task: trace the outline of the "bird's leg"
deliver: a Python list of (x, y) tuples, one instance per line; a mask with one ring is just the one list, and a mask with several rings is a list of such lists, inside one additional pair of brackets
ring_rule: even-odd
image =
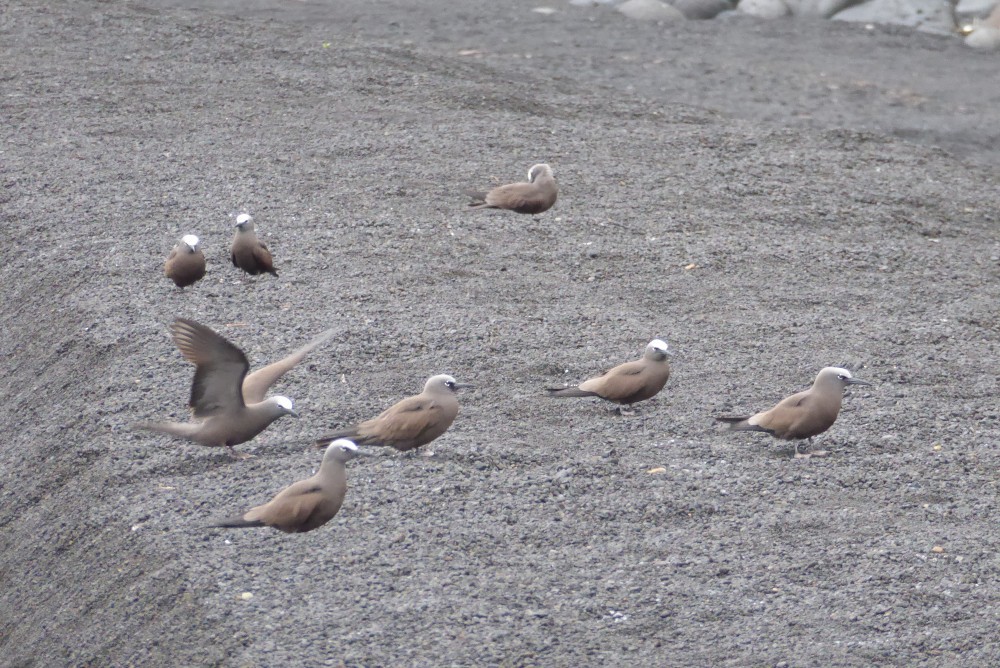
[(240, 461), (246, 460), (255, 457), (251, 453), (239, 452), (235, 451), (234, 447), (227, 444), (227, 448), (230, 455), (233, 459)]
[[(828, 450), (814, 450), (810, 453), (812, 457), (822, 458), (826, 457), (830, 454)], [(810, 437), (810, 443), (812, 440)]]
[(613, 410), (623, 417), (631, 417), (636, 415), (637, 413), (635, 409), (624, 405), (620, 405)]
[[(794, 458), (799, 459), (807, 459), (811, 457), (811, 453), (807, 452), (803, 454), (799, 449), (802, 442), (797, 440), (795, 443), (795, 451)], [(811, 437), (806, 440), (811, 449), (812, 439)]]

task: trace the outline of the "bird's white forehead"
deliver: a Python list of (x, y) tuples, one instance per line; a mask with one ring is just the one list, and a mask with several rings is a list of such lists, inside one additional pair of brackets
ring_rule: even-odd
[(668, 344), (664, 341), (660, 339), (653, 339), (647, 346), (655, 349), (664, 351), (668, 350)]
[(357, 451), (358, 449), (356, 444), (352, 440), (340, 438), (342, 439), (337, 439), (330, 443), (327, 449), (329, 451), (342, 448), (352, 451)]
[(536, 164), (529, 168), (528, 177), (529, 182), (533, 174), (537, 173), (541, 174), (547, 172), (551, 173), (551, 169), (549, 165), (544, 163)]
[(283, 396), (276, 396), (272, 398), (275, 403), (280, 406), (286, 410), (293, 410), (293, 405), (292, 400), (287, 397)]
[(442, 384), (450, 382), (454, 383), (457, 382), (455, 378), (449, 375), (445, 374), (439, 374), (429, 379), (429, 382), (438, 383)]
[(236, 217), (236, 224), (239, 225), (243, 224), (252, 220), (252, 217), (247, 213), (242, 213)]
[(828, 367), (823, 370), (828, 372), (833, 373), (839, 376), (844, 376), (848, 378), (852, 378), (853, 377), (850, 371), (846, 369), (837, 367)]
[(195, 235), (189, 234), (182, 237), (181, 241), (187, 245), (192, 247), (196, 246), (199, 242), (199, 238)]

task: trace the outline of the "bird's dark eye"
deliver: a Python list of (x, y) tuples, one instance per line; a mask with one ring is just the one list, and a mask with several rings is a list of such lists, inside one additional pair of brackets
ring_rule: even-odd
[(450, 388), (454, 388), (455, 384), (455, 382), (451, 381), (446, 381), (446, 386)]
[(841, 380), (847, 380), (847, 377), (843, 375), (839, 375), (838, 378)]

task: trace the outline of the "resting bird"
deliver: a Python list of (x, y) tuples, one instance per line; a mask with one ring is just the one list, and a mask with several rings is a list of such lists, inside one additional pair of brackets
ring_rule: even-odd
[(190, 234), (182, 237), (180, 241), (171, 251), (165, 263), (164, 270), (165, 275), (173, 281), (177, 287), (182, 289), (195, 283), (205, 276), (206, 270), (206, 263), (205, 258), (199, 246), (199, 240), (197, 236)]
[(667, 343), (660, 339), (654, 339), (647, 344), (641, 359), (616, 366), (601, 376), (584, 381), (575, 387), (559, 388), (546, 388), (550, 395), (556, 397), (584, 397), (595, 396), (617, 404), (628, 405), (651, 398), (661, 391), (670, 376), (671, 371), (668, 358), (672, 354), (668, 349)]
[(452, 376), (442, 374), (429, 378), (420, 394), (406, 398), (386, 410), (375, 418), (321, 437), (315, 441), (316, 447), (322, 447), (338, 438), (348, 438), (362, 445), (392, 447), (399, 451), (413, 450), (432, 441), (440, 436), (451, 426), (460, 408), (456, 396), (458, 389), (474, 386), (457, 382)]
[(249, 214), (243, 213), (237, 217), (235, 225), (236, 229), (231, 248), (231, 260), (233, 265), (252, 275), (257, 275), (263, 273), (269, 273), (277, 277), (277, 272), (274, 268), (271, 254), (266, 246), (257, 236), (252, 218)]
[(327, 448), (318, 472), (311, 477), (294, 483), (281, 491), (269, 502), (251, 509), (241, 516), (227, 519), (207, 526), (222, 528), (270, 527), (286, 533), (304, 533), (320, 527), (336, 516), (343, 502), (347, 489), (345, 463), (356, 457), (368, 454), (358, 450), (357, 446), (349, 440), (339, 439), (332, 442)]
[(536, 164), (529, 169), (527, 182), (523, 182), (503, 185), (486, 192), (469, 193), (473, 199), (469, 206), (475, 208), (505, 209), (524, 214), (539, 214), (551, 208), (557, 200), (558, 190), (550, 165), (544, 164)]
[(817, 451), (813, 453), (802, 453), (799, 448), (802, 439), (807, 439), (810, 446), (812, 437), (826, 431), (834, 424), (841, 408), (844, 390), (848, 385), (870, 385), (870, 383), (853, 377), (846, 368), (827, 367), (820, 370), (813, 384), (808, 390), (789, 396), (770, 409), (751, 416), (718, 416), (715, 420), (727, 423), (730, 430), (739, 431), (761, 431), (781, 440), (795, 440), (795, 458), (826, 455), (827, 451)]

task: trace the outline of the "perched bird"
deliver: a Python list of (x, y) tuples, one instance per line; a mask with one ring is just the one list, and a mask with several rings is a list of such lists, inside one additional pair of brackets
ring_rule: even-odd
[(284, 489), (266, 504), (252, 508), (241, 516), (227, 519), (205, 526), (223, 528), (271, 527), (286, 533), (304, 533), (320, 527), (336, 516), (343, 502), (347, 489), (345, 463), (359, 456), (367, 456), (354, 443), (346, 439), (339, 439), (332, 442), (327, 448), (318, 471), (311, 477), (294, 483)]
[(629, 405), (651, 398), (661, 391), (670, 376), (671, 371), (668, 358), (672, 355), (666, 342), (660, 339), (654, 339), (647, 344), (641, 359), (616, 366), (600, 376), (586, 380), (575, 387), (559, 388), (546, 388), (550, 395), (556, 397), (581, 397), (596, 396), (616, 404)]
[(469, 206), (475, 208), (505, 209), (524, 214), (539, 214), (551, 208), (557, 200), (558, 188), (550, 166), (546, 164), (535, 164), (529, 169), (527, 182), (514, 183), (500, 186), (485, 193), (481, 192), (469, 193), (473, 199)]
[[(812, 437), (829, 429), (837, 418), (841, 408), (844, 389), (850, 385), (870, 385), (870, 383), (853, 377), (847, 369), (831, 367), (821, 369), (810, 389), (785, 398), (769, 410), (750, 416), (720, 416), (715, 419), (728, 424), (729, 430), (766, 432), (778, 439), (800, 441), (808, 438), (810, 446)], [(801, 458), (811, 456), (800, 452), (799, 443), (795, 443), (795, 456)], [(824, 450), (813, 453), (818, 456), (827, 454)]]
[(441, 374), (429, 378), (420, 394), (404, 399), (372, 419), (319, 438), (315, 441), (316, 447), (322, 447), (338, 438), (349, 438), (361, 445), (380, 446), (390, 446), (399, 451), (409, 451), (431, 442), (443, 434), (453, 422), (459, 410), (456, 394), (459, 389), (474, 386), (458, 382), (451, 376)]
[(286, 415), (299, 418), (289, 397), (276, 396), (248, 405), (244, 401), (244, 382), (249, 366), (247, 358), (241, 350), (209, 328), (189, 319), (177, 318), (171, 326), (172, 336), (184, 358), (196, 365), (189, 403), (196, 421), (185, 423), (140, 423), (137, 428), (155, 431), (190, 440), (206, 446), (226, 446), (234, 457), (233, 446), (251, 440), (273, 422)]
[(174, 282), (176, 286), (182, 289), (195, 283), (205, 276), (206, 270), (206, 263), (205, 258), (199, 246), (199, 238), (191, 233), (182, 237), (180, 241), (171, 251), (165, 263), (164, 274)]
[(237, 217), (235, 225), (236, 229), (231, 248), (231, 258), (233, 265), (252, 275), (267, 273), (278, 276), (273, 266), (272, 256), (264, 243), (259, 240), (256, 233), (252, 218), (249, 214), (243, 213)]

